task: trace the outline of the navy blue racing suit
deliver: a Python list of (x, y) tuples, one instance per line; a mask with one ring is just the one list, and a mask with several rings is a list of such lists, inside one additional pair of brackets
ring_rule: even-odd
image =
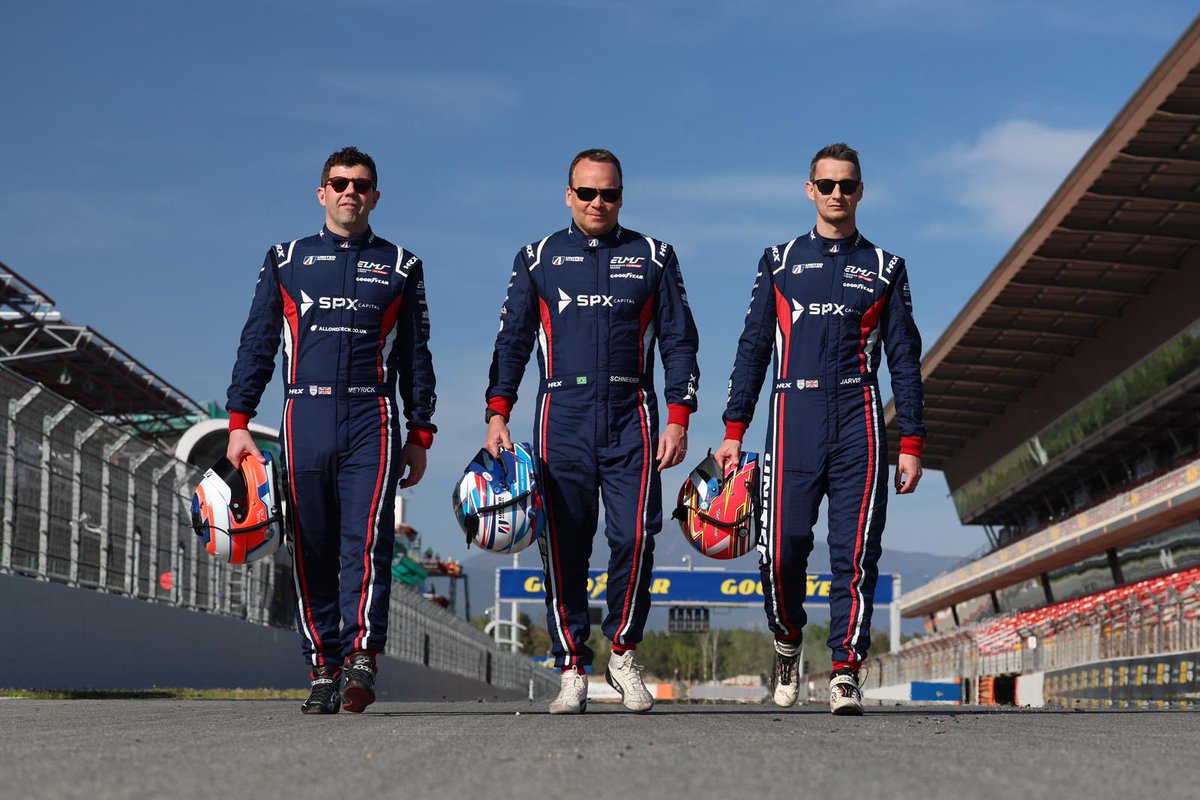
[(648, 610), (654, 536), (661, 529), (661, 486), (655, 463), (659, 411), (653, 385), (655, 338), (663, 358), (669, 421), (685, 425), (696, 406), (698, 335), (687, 301), (676, 256), (671, 245), (620, 227), (601, 237), (587, 236), (573, 225), (523, 248), (517, 255), (501, 316), (486, 395), (489, 407), (508, 417), (535, 339), (542, 376), (536, 406), (535, 445), (540, 458), (549, 516), (548, 534), (539, 541), (546, 576), (547, 622), (556, 663), (561, 668), (590, 665), (587, 571), (598, 519), (597, 492), (602, 493), (610, 549), (604, 634), (619, 647), (640, 643)]
[(232, 429), (245, 427), (274, 371), (281, 334), (284, 345), (285, 402), (281, 427), (294, 537), (293, 565), (303, 652), (313, 667), (340, 665), (353, 651), (382, 652), (387, 634), (400, 437), (395, 396), (399, 388), (411, 441), (428, 448), (434, 431), (435, 382), (428, 342), (429, 324), (421, 259), (368, 231), (357, 239), (338, 236), (323, 227), (319, 234), (271, 247), (264, 261), (243, 332), (227, 400)]
[(822, 496), (829, 496), (828, 539), (833, 580), (830, 591), (831, 627), (829, 642), (835, 667), (856, 668), (867, 653), (888, 491), (888, 448), (877, 376), (881, 344), (887, 356), (903, 453), (920, 454), (926, 432), (922, 422), (921, 339), (913, 319), (905, 261), (870, 244), (862, 235), (827, 241), (814, 230), (787, 243), (766, 249), (761, 260), (730, 383), (725, 436), (740, 441), (751, 419), (769, 362), (774, 361), (767, 437), (762, 463), (762, 519), (759, 549), (766, 612), (771, 630), (781, 639), (798, 640), (805, 622), (806, 570)]

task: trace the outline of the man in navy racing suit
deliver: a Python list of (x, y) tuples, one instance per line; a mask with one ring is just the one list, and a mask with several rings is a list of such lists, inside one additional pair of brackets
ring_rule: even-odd
[[(375, 162), (356, 148), (345, 148), (328, 157), (316, 196), (326, 211), (325, 225), (318, 234), (271, 247), (261, 269), (228, 392), (230, 431), (227, 458), (236, 465), (245, 457), (263, 458), (246, 428), (274, 371), (281, 334), (284, 342), (285, 403), (281, 431), (294, 538), (293, 567), (303, 652), (312, 669), (312, 690), (303, 713), (360, 712), (374, 700), (375, 657), (386, 645), (394, 532), (394, 500), (397, 484), (406, 488), (421, 480), (434, 431), (435, 382), (428, 342), (429, 324), (421, 259), (374, 234), (367, 221), (379, 198)], [(398, 388), (408, 429), (407, 441), (401, 449), (396, 399)]]
[(764, 251), (737, 351), (725, 414), (726, 439), (714, 455), (720, 464), (737, 459), (772, 355), (774, 363), (767, 437), (762, 463), (762, 520), (759, 549), (766, 613), (776, 638), (775, 703), (787, 707), (797, 702), (796, 663), (805, 621), (806, 570), (822, 496), (829, 496), (828, 538), (833, 579), (830, 592), (831, 710), (837, 714), (862, 714), (859, 671), (870, 645), (870, 629), (887, 500), (888, 452), (877, 374), (881, 345), (887, 353), (901, 443), (895, 485), (899, 495), (914, 492), (922, 474), (920, 457), (925, 435), (920, 364), (921, 342), (912, 314), (905, 260), (873, 245), (856, 228), (856, 208), (863, 191), (858, 153), (842, 143), (823, 148), (813, 159), (806, 188), (817, 209), (816, 225), (809, 233)]
[[(680, 463), (685, 453), (687, 419), (696, 406), (698, 336), (685, 295), (677, 258), (670, 245), (619, 226), (622, 180), (619, 160), (606, 150), (580, 152), (570, 166), (566, 200), (573, 217), (569, 226), (523, 248), (517, 255), (501, 317), (486, 394), (488, 430), (485, 447), (494, 454), (512, 446), (507, 423), (532, 346), (537, 340), (541, 377), (535, 417), (535, 445), (542, 463), (549, 520), (547, 535), (539, 540), (546, 577), (547, 622), (556, 664), (562, 671), (561, 692), (550, 707), (551, 713), (579, 713), (586, 710), (587, 680), (584, 670), (590, 663), (587, 572), (598, 516), (597, 492), (602, 493), (610, 548), (604, 633), (614, 644), (606, 677), (631, 711), (648, 711), (654, 703), (641, 678), (634, 651), (641, 639), (648, 610), (654, 536), (661, 528), (661, 490), (658, 472)], [(669, 422), (659, 438), (657, 401), (653, 389), (653, 347), (657, 337), (663, 361)]]

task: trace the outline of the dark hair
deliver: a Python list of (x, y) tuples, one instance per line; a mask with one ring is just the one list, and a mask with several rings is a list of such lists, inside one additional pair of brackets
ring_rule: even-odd
[(815, 168), (818, 161), (824, 159), (832, 159), (850, 162), (854, 165), (857, 179), (862, 180), (862, 175), (858, 152), (844, 143), (839, 142), (827, 146), (818, 151), (811, 161), (809, 181), (815, 177)]
[(621, 165), (619, 159), (611, 151), (604, 149), (588, 149), (577, 154), (571, 162), (568, 172), (568, 186), (573, 186), (573, 170), (578, 163), (583, 160), (588, 160), (601, 163), (609, 163), (614, 165), (618, 174), (619, 183), (623, 186), (623, 177)]
[(332, 166), (365, 166), (370, 172), (372, 181), (378, 189), (378, 181), (376, 168), (374, 160), (367, 154), (350, 145), (331, 154), (326, 161), (323, 168), (320, 185), (324, 186), (328, 181)]

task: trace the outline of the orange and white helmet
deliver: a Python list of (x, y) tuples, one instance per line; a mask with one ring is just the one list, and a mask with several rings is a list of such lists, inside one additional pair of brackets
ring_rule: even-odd
[(192, 502), (192, 526), (210, 555), (223, 562), (237, 564), (246, 563), (273, 555), (285, 540), (285, 528), (276, 467), (270, 453), (264, 453), (265, 465), (252, 456), (244, 458), (240, 467), (235, 467), (223, 456), (204, 475), (194, 494)]

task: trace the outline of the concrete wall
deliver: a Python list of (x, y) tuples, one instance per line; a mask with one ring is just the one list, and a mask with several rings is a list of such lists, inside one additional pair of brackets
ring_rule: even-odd
[[(0, 573), (0, 688), (117, 690), (163, 688), (297, 688), (307, 687), (308, 667), (301, 657), (299, 637), (294, 631), (261, 626), (236, 619), (19, 576)], [(381, 657), (378, 689), (382, 699), (409, 700), (518, 699), (522, 694), (390, 657)]]

